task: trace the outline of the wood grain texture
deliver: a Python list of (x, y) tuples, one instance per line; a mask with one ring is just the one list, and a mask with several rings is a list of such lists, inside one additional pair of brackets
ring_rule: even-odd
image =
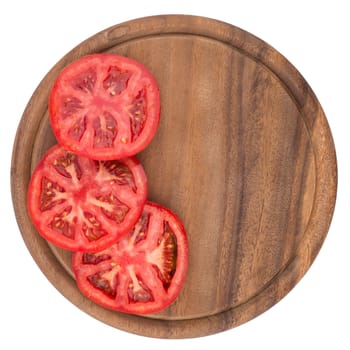
[[(20, 230), (31, 254), (47, 277), (64, 296), (87, 313), (108, 324), (127, 331), (152, 337), (179, 338), (203, 336), (235, 327), (255, 317), (275, 304), (294, 287), (313, 262), (326, 236), (335, 205), (337, 175), (335, 151), (330, 130), (321, 107), (308, 84), (293, 66), (279, 53), (261, 40), (234, 26), (207, 18), (175, 15), (149, 17), (127, 22), (102, 31), (78, 46), (59, 61), (42, 81), (29, 102), (19, 126), (13, 150), (12, 175), (13, 202)], [(76, 287), (70, 267), (70, 253), (49, 244), (37, 234), (28, 217), (26, 206), (26, 193), (30, 175), (41, 156), (56, 141), (50, 127), (47, 109), (48, 94), (58, 72), (72, 60), (92, 52), (112, 52), (138, 59), (153, 72), (160, 86), (162, 111), (159, 129), (150, 146), (139, 155), (149, 178), (149, 198), (172, 209), (181, 217), (188, 232), (190, 255), (188, 274), (184, 288), (176, 302), (167, 309), (157, 314), (141, 317), (112, 312), (95, 305), (80, 294)]]

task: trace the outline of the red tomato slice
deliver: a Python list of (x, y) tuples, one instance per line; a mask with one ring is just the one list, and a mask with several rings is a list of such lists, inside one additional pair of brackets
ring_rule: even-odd
[(49, 111), (52, 127), (58, 141), (68, 150), (93, 159), (106, 160), (125, 158), (136, 154), (146, 147), (152, 139), (158, 127), (160, 111), (160, 100), (159, 91), (156, 80), (149, 71), (141, 64), (129, 58), (113, 54), (93, 54), (74, 61), (62, 70), (54, 84), (49, 101)]
[(41, 160), (32, 175), (28, 190), (28, 208), (30, 216), (39, 233), (46, 239), (57, 246), (71, 250), (97, 251), (104, 248), (118, 240), (122, 235), (127, 234), (137, 221), (141, 214), (147, 195), (147, 178), (142, 166), (136, 158), (128, 158), (120, 160), (104, 161), (98, 161), (76, 155), (66, 150), (61, 145), (56, 145), (49, 150)]
[(178, 218), (171, 211), (154, 203), (147, 202), (139, 220), (131, 232), (115, 244), (102, 251), (93, 253), (83, 252), (74, 253), (72, 262), (77, 284), (82, 293), (95, 302), (107, 308), (123, 312), (137, 314), (145, 314), (160, 311), (172, 303), (176, 298), (183, 287), (188, 263), (188, 248), (187, 237), (183, 226)]

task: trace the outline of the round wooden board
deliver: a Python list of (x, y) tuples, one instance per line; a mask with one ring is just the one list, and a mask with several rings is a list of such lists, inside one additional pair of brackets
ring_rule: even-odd
[[(57, 63), (42, 81), (33, 95), (22, 117), (13, 149), (12, 178), (13, 203), (21, 232), (31, 254), (51, 283), (74, 304), (92, 316), (116, 328), (151, 337), (175, 338), (198, 337), (226, 330), (250, 320), (274, 305), (292, 289), (309, 268), (325, 239), (334, 210), (337, 182), (336, 156), (331, 134), (322, 109), (309, 86), (295, 68), (280, 54), (266, 43), (246, 32), (229, 24), (202, 17), (172, 15), (141, 18), (106, 29), (80, 44)], [(38, 235), (27, 214), (26, 195), (30, 175), (43, 153), (56, 142), (50, 127), (47, 109), (49, 91), (59, 71), (70, 62), (84, 55), (96, 52), (112, 52), (131, 57), (143, 63), (153, 72), (160, 86), (162, 111), (159, 129), (150, 146), (138, 156), (148, 173), (150, 199), (170, 208), (181, 217), (188, 232), (190, 256), (188, 272), (184, 288), (175, 303), (160, 313), (143, 317), (113, 312), (102, 308), (82, 296), (76, 286), (70, 267), (70, 253), (49, 244)]]

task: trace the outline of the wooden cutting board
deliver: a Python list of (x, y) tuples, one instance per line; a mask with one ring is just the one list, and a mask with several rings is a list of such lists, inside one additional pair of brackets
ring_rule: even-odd
[[(31, 254), (51, 283), (74, 304), (90, 315), (116, 328), (151, 337), (178, 338), (203, 336), (235, 327), (255, 317), (270, 308), (288, 293), (306, 272), (315, 258), (327, 234), (335, 203), (337, 179), (336, 158), (331, 133), (321, 107), (309, 86), (295, 68), (279, 53), (260, 39), (234, 26), (207, 18), (172, 15), (138, 19), (111, 27), (86, 40), (61, 59), (44, 78), (30, 100), (19, 125), (13, 151), (12, 174), (13, 202), (20, 230)], [(149, 199), (169, 207), (181, 217), (188, 232), (190, 255), (188, 274), (184, 288), (176, 302), (163, 312), (141, 317), (109, 311), (87, 300), (77, 289), (70, 266), (70, 253), (49, 244), (38, 235), (28, 217), (26, 206), (26, 193), (30, 175), (43, 153), (56, 142), (50, 127), (47, 108), (49, 91), (59, 71), (74, 59), (93, 52), (112, 52), (131, 57), (143, 63), (152, 71), (159, 83), (161, 94), (161, 122), (156, 136), (149, 147), (139, 155), (149, 178)]]

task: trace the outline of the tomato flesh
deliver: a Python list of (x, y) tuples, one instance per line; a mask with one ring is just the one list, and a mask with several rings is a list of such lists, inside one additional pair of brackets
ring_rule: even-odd
[(123, 235), (128, 233), (140, 216), (147, 194), (147, 180), (143, 168), (136, 158), (108, 161), (96, 161), (77, 155), (65, 150), (62, 146), (56, 145), (46, 153), (34, 171), (28, 188), (28, 207), (30, 216), (39, 233), (50, 242), (64, 248), (75, 251), (79, 250), (92, 251), (103, 249), (117, 240)]
[(73, 268), (79, 289), (88, 297), (98, 304), (110, 309), (133, 314), (146, 314), (159, 311), (170, 305), (180, 293), (184, 283), (188, 262), (188, 246), (186, 233), (178, 217), (169, 210), (154, 203), (147, 202), (139, 219), (134, 228), (125, 236), (115, 244), (99, 252), (78, 252), (73, 254)]
[(94, 159), (104, 160), (119, 159), (134, 155), (146, 147), (150, 142), (155, 134), (159, 122), (160, 106), (159, 90), (156, 81), (150, 72), (143, 65), (129, 58), (112, 54), (94, 54), (86, 56), (69, 64), (59, 75), (51, 91), (49, 102), (49, 111), (52, 127), (58, 141), (67, 149), (75, 153)]

